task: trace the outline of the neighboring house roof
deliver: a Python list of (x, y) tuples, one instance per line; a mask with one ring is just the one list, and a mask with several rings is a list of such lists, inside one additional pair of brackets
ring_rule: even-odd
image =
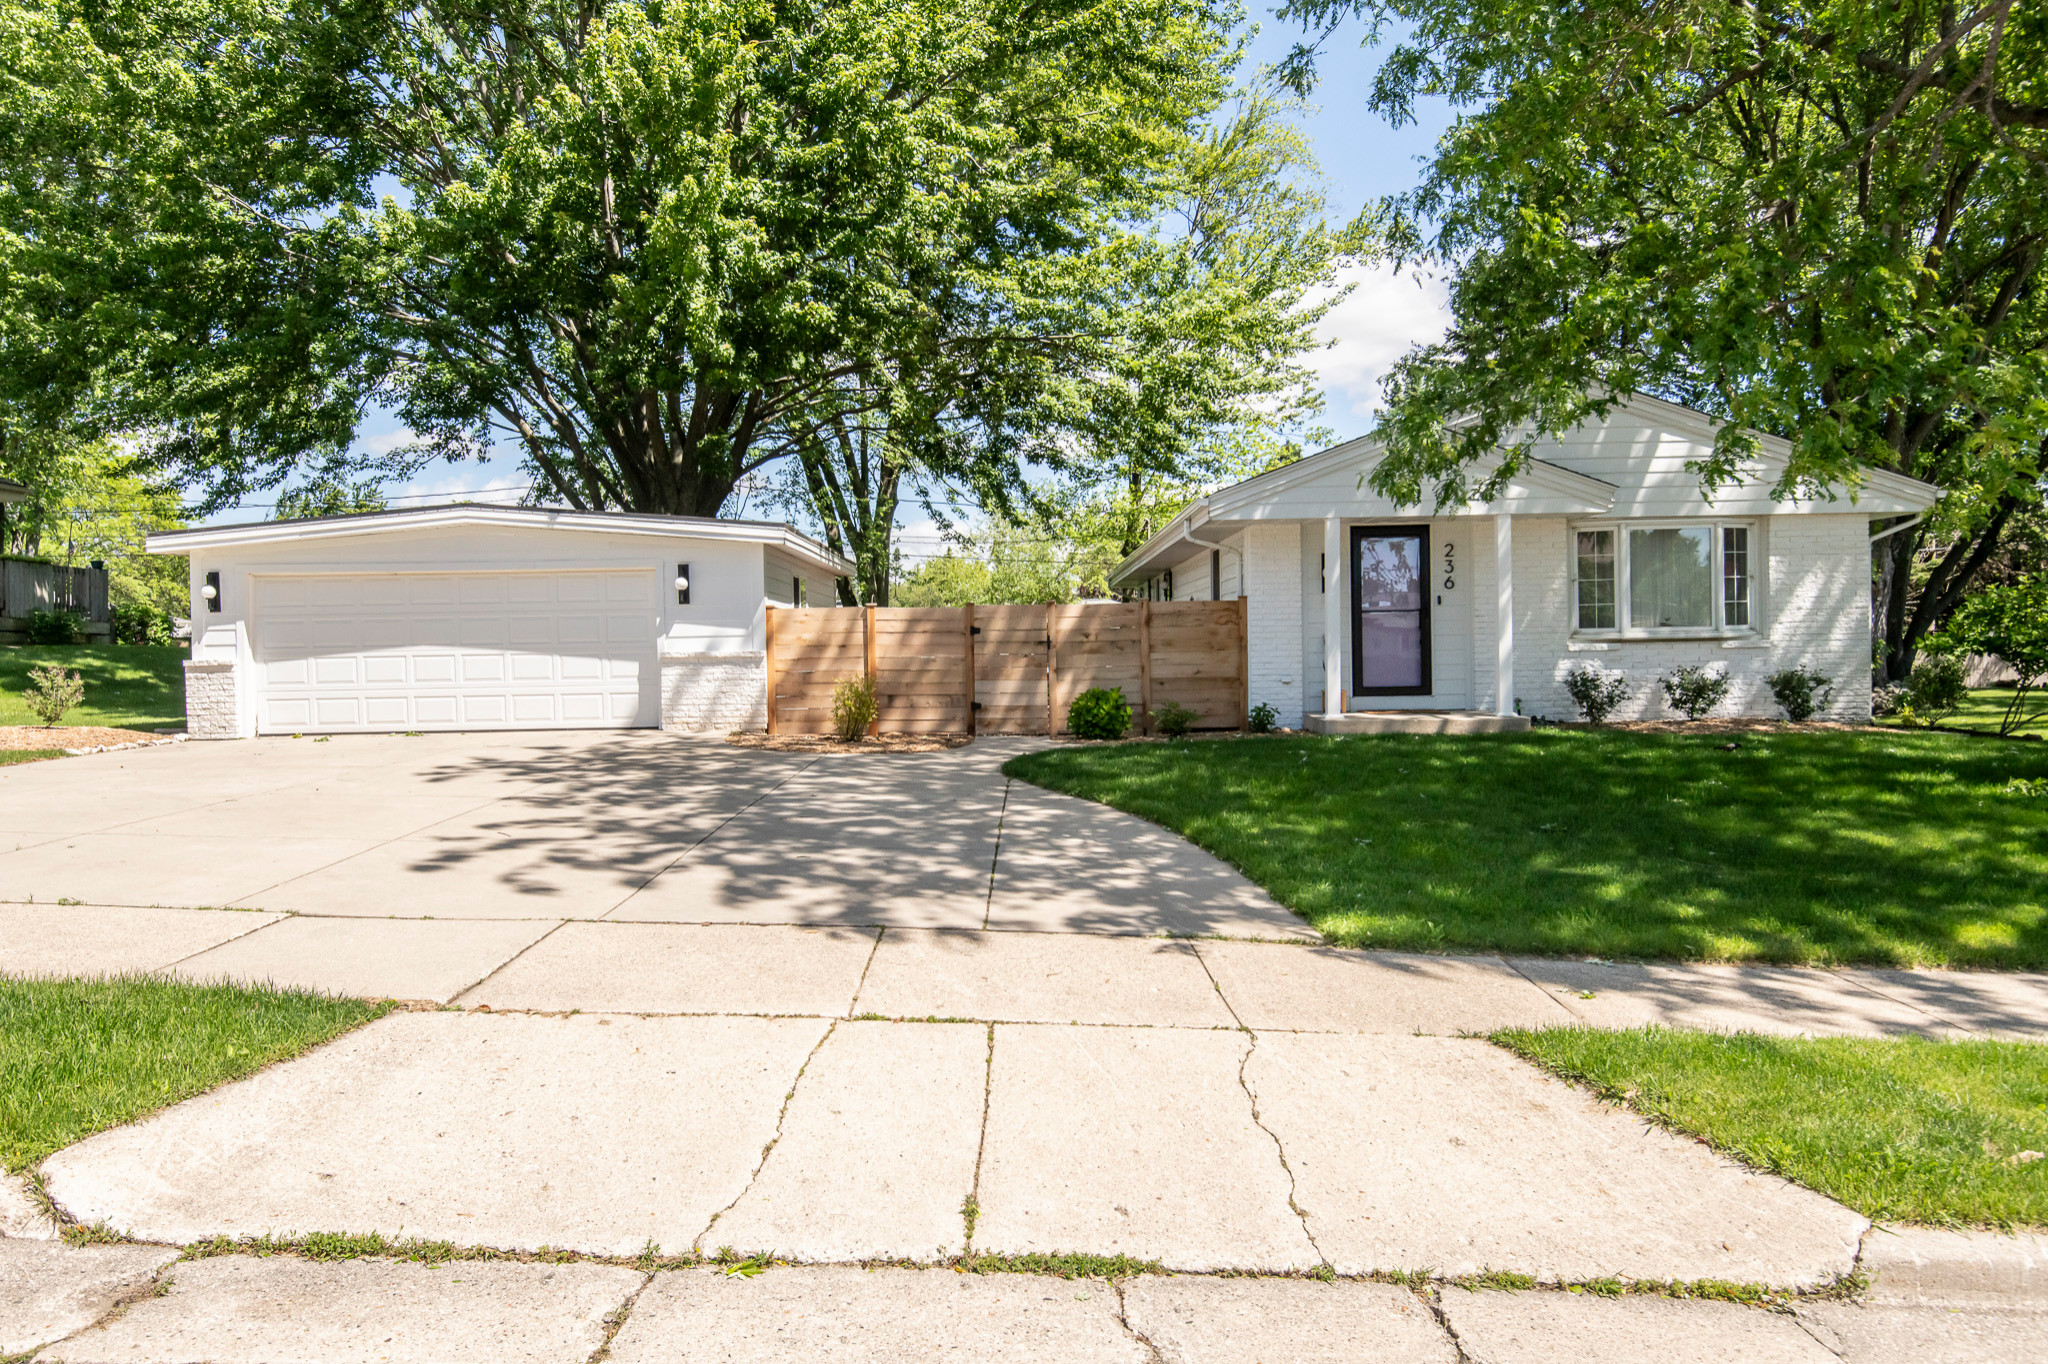
[(26, 485), (11, 479), (0, 477), (0, 504), (17, 503), (28, 500), (31, 491)]
[(855, 567), (821, 543), (784, 523), (626, 512), (589, 512), (564, 509), (468, 504), (447, 504), (417, 508), (195, 528), (153, 533), (146, 538), (148, 551), (159, 554), (189, 554), (195, 550), (330, 539), (468, 526), (660, 536), (762, 543), (838, 577), (851, 574)]
[[(1759, 434), (1760, 455), (1709, 499), (1685, 465), (1710, 451), (1721, 424), (1706, 414), (1640, 394), (1620, 400), (1604, 421), (1586, 423), (1560, 440), (1543, 437), (1496, 504), (1472, 501), (1436, 512), (1426, 507), (1396, 505), (1366, 487), (1365, 477), (1384, 452), (1379, 441), (1366, 436), (1321, 451), (1196, 500), (1112, 571), (1112, 585), (1138, 580), (1254, 520), (1318, 520), (1333, 514), (1349, 518), (1474, 514), (1663, 517), (1788, 514), (1847, 510), (1833, 504), (1841, 499), (1874, 517), (1926, 511), (1942, 494), (1933, 486), (1880, 469), (1865, 469), (1859, 487), (1829, 489), (1831, 496), (1774, 500), (1769, 496), (1792, 456), (1789, 441)], [(1477, 483), (1498, 463), (1473, 469)], [(1237, 523), (1205, 533), (1201, 529), (1212, 522)]]

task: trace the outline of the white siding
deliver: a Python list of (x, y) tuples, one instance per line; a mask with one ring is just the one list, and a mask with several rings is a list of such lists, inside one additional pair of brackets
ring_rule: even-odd
[(1302, 616), (1299, 610), (1300, 532), (1294, 523), (1255, 524), (1243, 532), (1248, 623), (1249, 704), (1271, 704), (1279, 714), (1280, 725), (1299, 728), (1303, 718), (1303, 679), (1296, 662), (1302, 657)]

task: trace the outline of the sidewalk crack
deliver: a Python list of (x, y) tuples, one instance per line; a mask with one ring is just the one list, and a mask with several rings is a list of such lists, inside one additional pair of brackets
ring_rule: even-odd
[(850, 1001), (846, 1016), (851, 1017), (855, 1014), (865, 982), (879, 949), (880, 942), (887, 932), (887, 925), (877, 927), (876, 937), (871, 947), (870, 955), (864, 964), (863, 970)]
[(995, 1025), (992, 1021), (987, 1026), (987, 1046), (985, 1063), (984, 1100), (976, 1158), (970, 1191), (962, 1212), (965, 1228), (962, 1257), (963, 1261), (971, 1262), (973, 1257), (973, 1239), (980, 1213), (979, 1193), (986, 1142), (992, 1091), (992, 1074), (995, 1033)]
[(1007, 811), (1007, 800), (1014, 783), (1014, 779), (1006, 779), (1003, 798), (999, 811), (985, 902), (983, 930), (987, 930), (992, 914), (993, 894), (996, 886), (1001, 852), (1001, 846)]
[[(797, 1071), (779, 1109), (775, 1129), (768, 1142), (763, 1146), (759, 1160), (743, 1187), (728, 1204), (714, 1213), (706, 1227), (691, 1243), (692, 1253), (704, 1254), (703, 1246), (718, 1221), (735, 1207), (757, 1183), (774, 1148), (779, 1142), (789, 1109), (799, 1086), (810, 1065), (836, 1030), (838, 1019), (833, 1019)], [(763, 1250), (772, 1248), (756, 1247)]]
[(1417, 1296), (1453, 1346), (1458, 1364), (1479, 1364), (1476, 1358), (1465, 1349), (1462, 1341), (1441, 1305), (1441, 1290), (1410, 1283), (1410, 1291)]
[(647, 1272), (641, 1283), (611, 1312), (603, 1318), (604, 1333), (600, 1343), (588, 1358), (587, 1364), (601, 1364), (610, 1358), (612, 1344), (623, 1327), (640, 1297), (653, 1282), (655, 1277), (654, 1272)]
[(1108, 1285), (1117, 1297), (1117, 1320), (1126, 1334), (1145, 1348), (1153, 1364), (1165, 1364), (1165, 1358), (1160, 1348), (1143, 1333), (1136, 1329), (1129, 1320), (1123, 1282), (1111, 1280)]

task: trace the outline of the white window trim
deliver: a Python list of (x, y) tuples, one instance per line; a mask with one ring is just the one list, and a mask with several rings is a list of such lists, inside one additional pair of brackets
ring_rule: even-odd
[[(1571, 640), (1604, 640), (1744, 639), (1761, 637), (1758, 564), (1761, 531), (1757, 520), (1740, 518), (1717, 519), (1681, 518), (1576, 522), (1567, 524), (1566, 549)], [(1660, 627), (1635, 627), (1630, 619), (1631, 587), (1629, 556), (1630, 530), (1686, 529), (1703, 527), (1710, 530), (1712, 550), (1712, 624), (1704, 626)], [(1613, 532), (1617, 628), (1605, 629), (1581, 628), (1578, 622), (1579, 596), (1577, 533), (1602, 530)], [(1748, 533), (1749, 624), (1732, 626), (1725, 623), (1725, 528), (1741, 528)]]

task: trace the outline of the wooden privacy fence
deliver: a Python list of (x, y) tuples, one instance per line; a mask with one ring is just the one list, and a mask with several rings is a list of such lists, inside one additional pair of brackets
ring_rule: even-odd
[(1244, 728), (1248, 709), (1247, 617), (1245, 600), (1152, 602), (907, 608), (767, 608), (768, 727), (771, 733), (830, 733), (832, 692), (842, 678), (874, 677), (879, 715), (870, 732), (1054, 734), (1064, 730), (1068, 709), (1079, 693), (1098, 686), (1120, 689), (1133, 708), (1135, 730), (1150, 733), (1154, 712), (1173, 703), (1196, 712), (1195, 728)]

